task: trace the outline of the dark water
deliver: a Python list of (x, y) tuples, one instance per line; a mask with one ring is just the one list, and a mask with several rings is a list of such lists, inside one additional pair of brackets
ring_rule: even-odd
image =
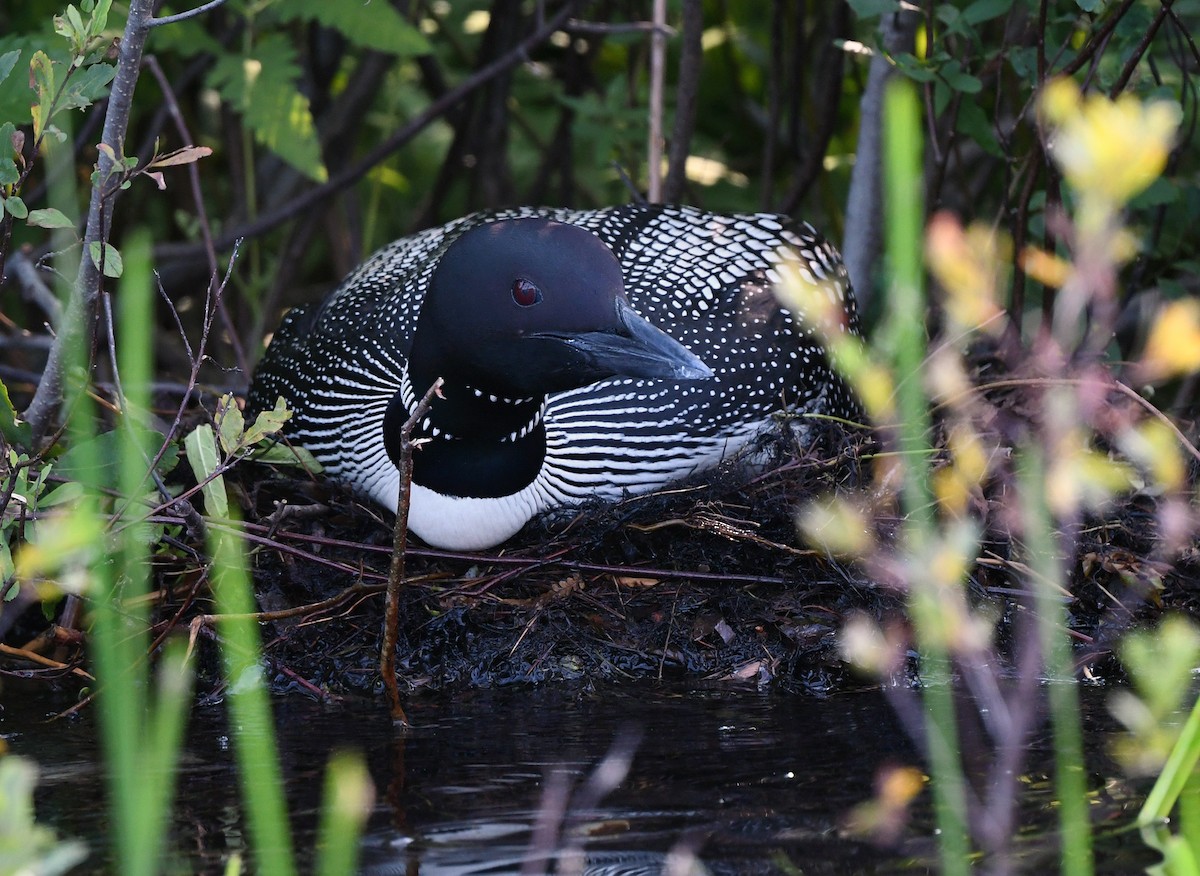
[[(844, 694), (821, 700), (776, 691), (639, 685), (521, 688), (414, 699), (408, 708), (414, 731), (394, 732), (381, 702), (322, 704), (296, 696), (274, 700), (287, 794), (301, 862), (310, 862), (326, 760), (339, 747), (363, 752), (376, 786), (376, 803), (363, 845), (362, 870), (371, 874), (517, 874), (534, 847), (581, 851), (586, 874), (714, 873), (849, 873), (936, 872), (926, 794), (919, 797), (901, 838), (888, 849), (846, 836), (843, 827), (852, 808), (872, 797), (879, 767), (918, 762), (883, 697), (876, 693)], [(90, 718), (44, 723), (45, 716), (68, 705), (38, 688), (6, 686), (0, 701), (0, 731), (12, 752), (33, 757), (41, 767), (37, 816), (62, 834), (87, 839), (93, 854), (77, 872), (110, 872), (105, 853), (104, 791)], [(220, 873), (232, 852), (245, 851), (244, 828), (224, 708), (210, 703), (193, 711), (174, 817), (174, 864), (178, 872)], [(1022, 820), (1021, 861), (1026, 872), (1053, 871), (1054, 806), (1038, 770), (1049, 770), (1048, 739), (1036, 739)], [(1098, 820), (1121, 824), (1131, 821), (1138, 802), (1113, 803), (1103, 750), (1111, 725), (1104, 716), (1101, 692), (1084, 692), (1089, 734), (1098, 765), (1091, 770)], [(1156, 859), (1131, 834), (1108, 831), (1099, 838), (1099, 873), (1135, 873)], [(589, 800), (587, 777), (614, 745), (633, 754), (630, 772), (615, 790)], [(554, 804), (566, 809), (565, 819), (553, 819), (549, 844), (531, 840), (532, 825)], [(536, 862), (535, 872), (554, 872), (563, 862)]]

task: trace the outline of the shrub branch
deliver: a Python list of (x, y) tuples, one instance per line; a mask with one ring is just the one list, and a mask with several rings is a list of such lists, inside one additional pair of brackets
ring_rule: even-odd
[(113, 82), (105, 118), (101, 142), (110, 148), (99, 150), (97, 166), (99, 173), (93, 186), (80, 264), (59, 331), (51, 347), (46, 367), (31, 403), (23, 415), (30, 425), (35, 443), (41, 442), (51, 426), (63, 402), (63, 370), (67, 353), (74, 344), (90, 344), (95, 332), (97, 320), (97, 303), (103, 281), (100, 269), (90, 256), (92, 243), (98, 243), (103, 254), (109, 226), (105, 212), (112, 210), (119, 190), (106, 191), (114, 171), (113, 157), (122, 155), (134, 92), (139, 75), (144, 44), (151, 27), (153, 0), (130, 0), (128, 21), (122, 38), (116, 74)]

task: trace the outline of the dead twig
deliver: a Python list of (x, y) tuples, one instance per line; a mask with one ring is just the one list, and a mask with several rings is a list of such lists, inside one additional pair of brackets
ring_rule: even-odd
[(410, 726), (402, 706), (395, 671), (395, 652), (399, 623), (399, 594), (404, 582), (405, 556), (411, 489), (413, 443), (411, 439), (412, 430), (428, 411), (435, 395), (439, 396), (443, 380), (439, 377), (425, 393), (401, 428), (400, 433), (399, 456), (396, 462), (399, 470), (399, 492), (394, 534), (393, 552), (388, 579), (380, 669), (390, 702), (392, 720), (403, 726)]
[(49, 658), (35, 652), (2, 644), (0, 644), (0, 654), (6, 655), (22, 659), (46, 667), (70, 672), (89, 681), (95, 681), (94, 677), (81, 668), (71, 666)]
[(661, 194), (665, 203), (674, 203), (682, 200), (686, 181), (686, 166), (695, 124), (699, 87), (703, 58), (702, 37), (703, 33), (703, 10), (700, 0), (685, 0), (683, 9), (682, 50), (680, 59), (676, 99), (675, 120), (668, 154), (667, 177)]

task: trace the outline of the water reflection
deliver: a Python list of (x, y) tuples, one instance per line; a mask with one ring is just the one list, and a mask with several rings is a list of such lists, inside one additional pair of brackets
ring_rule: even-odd
[[(382, 701), (323, 704), (295, 696), (275, 700), (280, 746), (297, 848), (312, 850), (326, 761), (333, 750), (350, 747), (364, 753), (378, 793), (363, 849), (364, 874), (496, 874), (563, 871), (564, 861), (528, 860), (531, 847), (576, 849), (588, 874), (651, 874), (696, 858), (713, 874), (785, 873), (780, 862), (790, 862), (805, 873), (932, 872), (927, 814), (919, 806), (902, 846), (888, 850), (844, 836), (845, 815), (872, 794), (875, 775), (882, 765), (915, 763), (915, 755), (882, 697), (875, 693), (845, 694), (822, 700), (776, 691), (639, 685), (552, 686), (467, 692), (416, 698), (407, 707), (416, 728), (402, 735), (393, 730)], [(45, 716), (68, 704), (49, 701), (45, 690), (5, 688), (0, 729), (13, 751), (34, 757), (43, 770), (37, 813), (61, 832), (89, 840), (94, 852), (81, 872), (106, 872), (103, 791), (90, 719), (42, 723)], [(245, 850), (242, 814), (223, 706), (212, 702), (194, 708), (176, 808), (173, 839), (181, 871), (220, 872), (231, 853)], [(638, 737), (628, 774), (619, 786), (601, 798), (588, 800), (587, 777), (621, 736)], [(1131, 873), (1155, 859), (1134, 840), (1117, 839), (1099, 858), (1100, 872)], [(1053, 829), (1053, 809), (1047, 800), (1033, 800), (1022, 831), (1043, 838)], [(566, 819), (550, 819), (551, 844), (533, 842), (533, 830), (548, 798), (567, 807)], [(1099, 696), (1091, 694), (1088, 705), (1102, 715)]]

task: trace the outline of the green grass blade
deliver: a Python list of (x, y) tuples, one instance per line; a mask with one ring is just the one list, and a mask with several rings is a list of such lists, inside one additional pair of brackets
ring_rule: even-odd
[(1153, 824), (1167, 818), (1188, 781), (1192, 776), (1200, 756), (1200, 700), (1198, 698), (1158, 778), (1138, 815), (1137, 824), (1143, 826)]
[(141, 777), (145, 784), (143, 809), (145, 821), (142, 831), (143, 839), (154, 852), (150, 859), (153, 873), (161, 872), (157, 862), (161, 859), (169, 827), (169, 818), (176, 785), (179, 757), (182, 748), (187, 718), (192, 698), (192, 674), (186, 662), (186, 644), (180, 639), (169, 644), (158, 674), (155, 705), (147, 718), (145, 750), (143, 756), (145, 766)]
[(261, 642), (257, 623), (251, 615), (255, 608), (241, 543), (234, 532), (213, 526), (209, 531), (213, 561), (212, 587), (219, 615), (218, 630), (222, 638), (222, 654), (229, 691), (228, 700), (241, 782), (257, 870), (262, 876), (291, 876), (295, 873), (293, 851), (280, 771), (271, 710), (260, 662)]
[(1020, 494), (1026, 498), (1022, 512), (1028, 561), (1035, 574), (1031, 576), (1036, 595), (1037, 621), (1049, 682), (1047, 693), (1054, 739), (1056, 795), (1059, 801), (1059, 819), (1061, 835), (1061, 872), (1067, 876), (1089, 876), (1094, 871), (1077, 685), (1069, 641), (1064, 631), (1067, 626), (1066, 611), (1058, 595), (1066, 574), (1052, 540), (1053, 524), (1045, 496), (1045, 465), (1038, 448), (1028, 447), (1023, 450), (1018, 469)]
[[(904, 540), (909, 556), (920, 556), (933, 540), (934, 524), (927, 465), (915, 463), (920, 453), (928, 451), (929, 417), (921, 378), (926, 342), (922, 231), (924, 224), (923, 189), (923, 152), (919, 102), (912, 83), (897, 79), (889, 85), (885, 98), (885, 214), (887, 263), (892, 276), (888, 302), (891, 332), (888, 338), (898, 376), (899, 450), (912, 456), (906, 461), (903, 491), (906, 520)], [(909, 603), (922, 656), (921, 671), (927, 726), (927, 737), (942, 870), (948, 876), (969, 872), (964, 779), (961, 772), (950, 662), (941, 632), (942, 616), (937, 586), (914, 579)]]

